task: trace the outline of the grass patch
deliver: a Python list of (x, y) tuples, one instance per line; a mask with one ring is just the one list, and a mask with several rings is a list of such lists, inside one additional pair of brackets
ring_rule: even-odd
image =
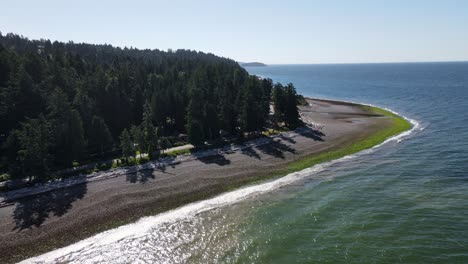
[(160, 156), (161, 158), (168, 157), (175, 157), (180, 155), (191, 154), (192, 152), (192, 148), (186, 148), (188, 149), (183, 149), (170, 151), (162, 153)]
[(189, 144), (189, 142), (182, 141), (178, 141), (172, 144), (174, 148), (175, 147), (178, 147), (183, 146)]
[(2, 173), (4, 174), (0, 174), (0, 182), (6, 181), (10, 179), (11, 178), (9, 174), (7, 173)]
[(320, 163), (329, 161), (343, 157), (372, 147), (384, 142), (387, 139), (393, 136), (401, 133), (407, 130), (411, 129), (412, 125), (405, 119), (391, 112), (380, 108), (369, 106), (363, 106), (363, 109), (371, 113), (381, 115), (390, 118), (392, 123), (388, 128), (382, 129), (361, 140), (344, 145), (339, 149), (304, 158), (300, 160), (290, 163), (287, 167), (288, 173), (302, 170)]
[(272, 136), (277, 135), (285, 131), (287, 131), (287, 129), (276, 129), (270, 128), (262, 132), (263, 135), (269, 137), (267, 136)]

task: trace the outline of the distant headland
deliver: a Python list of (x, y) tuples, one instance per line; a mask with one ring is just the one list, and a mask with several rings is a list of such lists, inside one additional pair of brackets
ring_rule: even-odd
[(242, 63), (243, 62), (239, 63), (241, 66), (246, 67), (262, 67), (267, 66), (266, 64), (259, 62), (250, 62)]

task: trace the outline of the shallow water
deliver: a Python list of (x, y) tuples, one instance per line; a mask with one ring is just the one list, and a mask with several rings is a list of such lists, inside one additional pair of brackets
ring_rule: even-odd
[(420, 126), (407, 138), (390, 142), (367, 153), (291, 175), (279, 180), (241, 190), (157, 216), (143, 219), (138, 223), (107, 232), (69, 247), (29, 261), (56, 261), (86, 263), (112, 262), (117, 263), (135, 262), (140, 263), (393, 263), (468, 263), (468, 63), (413, 63), (409, 64), (309, 65), (291, 65), (248, 68), (251, 73), (285, 83), (293, 81), (299, 93), (315, 97), (363, 102), (389, 108), (418, 121)]

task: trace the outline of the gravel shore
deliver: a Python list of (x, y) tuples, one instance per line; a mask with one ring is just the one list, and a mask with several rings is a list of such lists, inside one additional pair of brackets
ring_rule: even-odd
[(0, 208), (0, 263), (18, 261), (49, 250), (67, 245), (110, 228), (134, 221), (143, 216), (155, 214), (198, 200), (205, 199), (248, 183), (269, 178), (290, 163), (307, 156), (314, 155), (339, 148), (345, 144), (363, 139), (374, 133), (391, 125), (390, 119), (369, 112), (362, 106), (349, 103), (312, 99), (308, 99), (309, 106), (299, 107), (303, 119), (315, 122), (310, 127), (301, 129), (296, 132), (287, 132), (270, 139), (266, 143), (219, 151), (210, 155), (192, 158), (166, 166), (123, 172), (117, 176), (94, 181), (85, 181), (75, 185), (21, 198), (11, 201), (14, 205)]

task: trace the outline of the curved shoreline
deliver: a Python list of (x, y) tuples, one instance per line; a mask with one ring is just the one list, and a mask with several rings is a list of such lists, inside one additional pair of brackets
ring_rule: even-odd
[[(215, 207), (230, 204), (252, 196), (269, 191), (317, 172), (328, 166), (352, 158), (354, 154), (361, 155), (390, 141), (397, 140), (412, 133), (418, 126), (417, 122), (409, 125), (412, 120), (405, 121), (408, 129), (400, 127), (396, 130), (391, 130), (395, 127), (390, 124), (395, 120), (406, 120), (392, 112), (371, 106), (340, 101), (320, 100), (314, 99), (315, 103), (327, 102), (333, 105), (345, 104), (351, 107), (361, 108), (372, 107), (365, 110), (392, 120), (391, 122), (385, 121), (386, 125), (363, 137), (356, 136), (356, 141), (349, 143), (337, 141), (327, 149), (303, 155), (281, 163), (277, 168), (263, 173), (258, 169), (249, 176), (239, 180), (226, 181), (226, 183), (218, 185), (210, 185), (208, 189), (203, 192), (197, 192), (184, 199), (171, 202), (158, 210), (146, 211), (143, 216), (148, 215), (155, 215), (142, 218), (133, 224), (122, 226), (123, 225), (138, 220), (128, 216), (125, 220), (119, 219), (98, 228), (94, 232), (78, 235), (68, 239), (57, 241), (39, 249), (25, 252), (19, 256), (17, 252), (4, 261), (16, 261), (22, 258), (79, 241), (75, 244), (45, 254), (26, 261), (47, 260), (52, 261), (58, 254), (63, 255), (66, 250), (71, 252), (99, 241), (106, 243), (118, 240), (131, 234), (135, 234), (135, 226), (139, 232), (143, 232), (155, 224), (167, 221), (175, 221), (180, 218), (190, 216)], [(278, 179), (246, 187), (230, 192), (226, 192), (238, 187), (275, 177)], [(344, 113), (339, 114), (360, 115), (355, 113)], [(324, 111), (319, 114), (330, 114)], [(390, 130), (390, 134), (382, 133)], [(86, 240), (78, 240), (88, 236)], [(108, 229), (121, 226), (115, 229)], [(108, 230), (102, 233), (103, 230)]]

